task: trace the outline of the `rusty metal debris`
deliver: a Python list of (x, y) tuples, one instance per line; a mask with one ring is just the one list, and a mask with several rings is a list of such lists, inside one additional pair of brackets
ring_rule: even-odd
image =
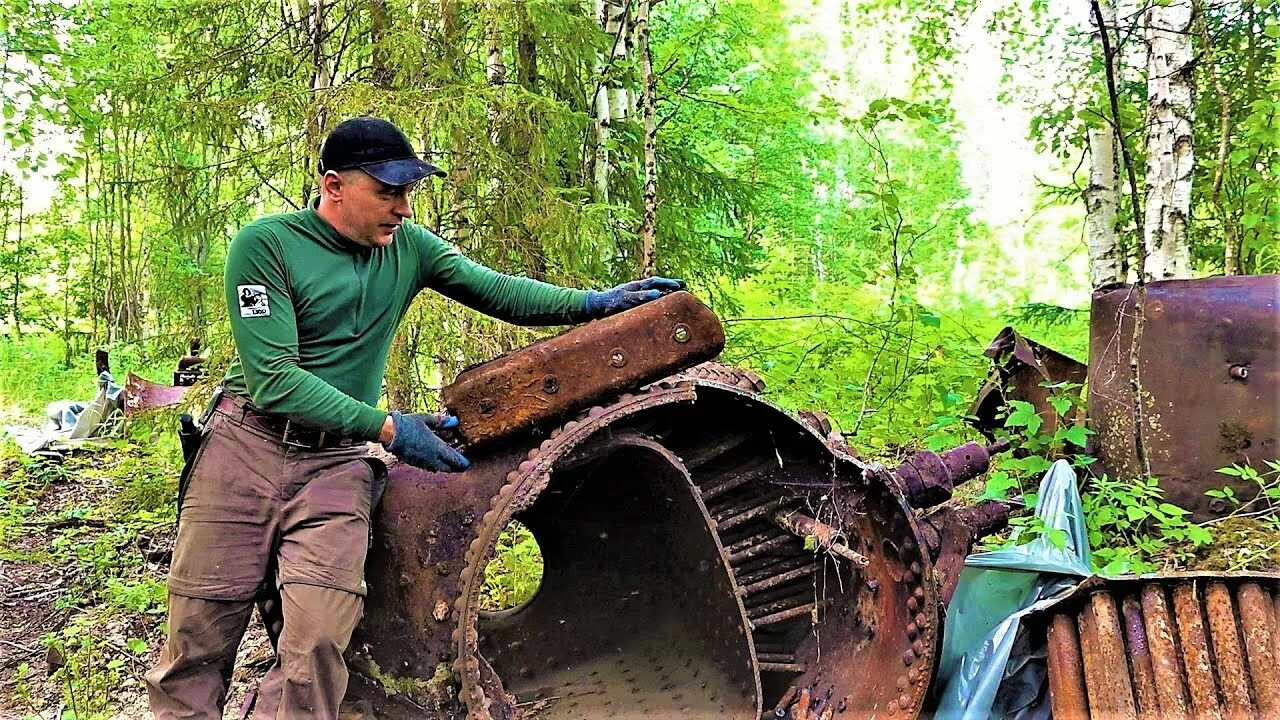
[(1267, 718), (1280, 716), (1280, 574), (1212, 573), (1186, 573), (1121, 579), (1088, 581), (1031, 621), (1046, 636), (1050, 701), (1057, 720), (1122, 717), (1173, 720), (1187, 718)]
[[(715, 363), (705, 363), (613, 396), (542, 435), (512, 432), (471, 452), (472, 468), (462, 475), (440, 475), (394, 464), (375, 527), (366, 615), (353, 644), (363, 666), (408, 691), (389, 696), (365, 677), (352, 687), (386, 717), (446, 717), (462, 708), (475, 720), (522, 718), (723, 718), (867, 716), (911, 719), (919, 714), (932, 674), (941, 623), (934, 557), (943, 552), (939, 531), (918, 518), (903, 489), (922, 502), (948, 497), (953, 486), (985, 470), (990, 454), (980, 445), (916, 456), (897, 470), (860, 462), (817, 412), (794, 418), (764, 400), (759, 376)], [(479, 604), (486, 573), (503, 531), (514, 520), (531, 530), (543, 553), (543, 579), (533, 598), (517, 608), (489, 613)], [(611, 374), (592, 379), (569, 372), (579, 360), (544, 354), (544, 374), (610, 384)], [(551, 341), (573, 348), (576, 331)], [(974, 523), (970, 535), (997, 523)]]
[[(1004, 327), (991, 342), (984, 353), (992, 359), (992, 368), (989, 378), (980, 390), (969, 412), (975, 426), (990, 438), (993, 431), (1004, 426), (1000, 413), (1009, 400), (1019, 400), (1031, 403), (1044, 421), (1044, 431), (1051, 434), (1058, 429), (1058, 414), (1048, 401), (1052, 390), (1045, 385), (1067, 382), (1084, 384), (1087, 374), (1086, 365), (1053, 349), (1022, 336), (1011, 327)], [(1074, 412), (1067, 419), (1072, 422), (1082, 419)]]
[(126, 415), (141, 411), (149, 410), (177, 404), (183, 400), (191, 388), (187, 386), (173, 386), (155, 383), (130, 372), (127, 377), (122, 394), (122, 406)]
[(561, 421), (581, 410), (623, 392), (664, 377), (680, 369), (716, 357), (723, 348), (725, 338), (718, 318), (702, 303), (688, 292), (676, 292), (625, 313), (620, 313), (467, 370), (442, 391), (444, 403), (459, 419), (458, 433), (470, 444), (490, 443), (505, 436)]
[[(1225, 500), (1206, 497), (1204, 492), (1230, 483), (1240, 497), (1251, 497), (1257, 488), (1215, 472), (1219, 468), (1276, 456), (1280, 425), (1280, 325), (1276, 322), (1280, 290), (1280, 275), (1162, 281), (1146, 284), (1140, 370), (1141, 375), (1143, 430), (1152, 475), (1161, 479), (1168, 501), (1192, 511), (1196, 520), (1222, 514), (1232, 509)], [(1129, 357), (1137, 295), (1134, 288), (1124, 287), (1094, 295), (1090, 338), (1089, 415), (1099, 443), (1098, 470), (1116, 477), (1134, 477), (1143, 473), (1134, 452), (1134, 402)]]

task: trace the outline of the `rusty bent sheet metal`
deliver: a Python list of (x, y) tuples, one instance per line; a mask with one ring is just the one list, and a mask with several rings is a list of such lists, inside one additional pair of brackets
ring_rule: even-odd
[(1124, 717), (1175, 720), (1195, 718), (1280, 718), (1280, 573), (1184, 573), (1108, 580), (1092, 579), (1028, 621), (1046, 635), (1050, 699), (1054, 718), (1071, 720)]
[(129, 372), (122, 393), (124, 411), (126, 415), (141, 411), (149, 410), (181, 403), (191, 388), (187, 386), (171, 386), (153, 382)]
[(539, 427), (549, 430), (556, 422), (601, 401), (719, 355), (726, 341), (721, 324), (712, 311), (690, 293), (677, 292), (623, 313), (602, 319), (462, 372), (442, 393), (445, 406), (459, 418), (459, 433), (469, 444), (478, 445), (518, 432)]
[[(377, 514), (368, 569), (367, 613), (353, 641), (351, 696), (371, 703), (378, 717), (561, 718), (727, 718), (790, 717), (820, 720), (841, 717), (913, 718), (919, 715), (931, 681), (941, 626), (939, 587), (925, 527), (906, 500), (899, 471), (861, 463), (817, 424), (788, 415), (759, 396), (764, 384), (752, 373), (707, 362), (587, 409), (535, 441), (516, 434), (474, 450), (471, 470), (450, 476), (392, 464), (387, 491)], [(540, 587), (525, 605), (493, 613), (481, 606), (481, 595), (501, 534), (513, 520), (525, 524), (537, 539), (545, 561)], [(968, 462), (939, 465), (953, 484), (985, 469), (970, 450)], [(944, 479), (916, 478), (932, 488)]]
[[(969, 412), (972, 424), (990, 438), (992, 432), (1004, 426), (1000, 413), (1009, 400), (1019, 400), (1031, 403), (1044, 421), (1044, 432), (1051, 434), (1057, 430), (1058, 414), (1048, 401), (1052, 390), (1044, 385), (1063, 382), (1084, 383), (1087, 375), (1087, 365), (1023, 336), (1010, 327), (1004, 327), (992, 341), (984, 353), (992, 359), (992, 368), (987, 381), (980, 390)], [(1074, 414), (1068, 419), (1074, 422), (1081, 419)]]
[[(1143, 344), (1138, 358), (1142, 387), (1143, 437), (1152, 475), (1159, 478), (1170, 502), (1193, 511), (1193, 518), (1200, 520), (1227, 512), (1232, 508), (1225, 500), (1205, 497), (1204, 492), (1230, 483), (1240, 497), (1251, 498), (1258, 490), (1247, 481), (1227, 477), (1215, 471), (1228, 465), (1276, 457), (1280, 430), (1280, 307), (1280, 275), (1152, 282), (1145, 287)], [(1090, 335), (1089, 416), (1099, 445), (1097, 471), (1128, 479), (1142, 474), (1134, 449), (1134, 393), (1131, 385), (1130, 354), (1138, 289), (1124, 287), (1094, 295)]]

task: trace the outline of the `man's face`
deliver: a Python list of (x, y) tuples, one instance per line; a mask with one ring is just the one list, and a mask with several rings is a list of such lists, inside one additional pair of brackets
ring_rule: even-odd
[(326, 173), (321, 180), (324, 197), (331, 201), (335, 212), (335, 227), (352, 241), (367, 247), (386, 247), (392, 243), (394, 235), (405, 219), (413, 217), (409, 200), (417, 183), (404, 186), (387, 185), (358, 169)]

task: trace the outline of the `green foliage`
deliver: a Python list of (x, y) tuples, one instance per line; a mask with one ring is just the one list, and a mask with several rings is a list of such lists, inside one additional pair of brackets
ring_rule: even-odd
[(45, 637), (42, 642), (64, 663), (53, 672), (52, 679), (61, 686), (65, 708), (62, 719), (87, 720), (109, 716), (117, 690), (131, 669), (129, 665), (135, 654), (126, 648), (119, 647), (104, 639), (97, 625), (97, 618), (82, 614), (62, 629)]
[(1280, 460), (1263, 460), (1264, 469), (1260, 470), (1252, 465), (1234, 464), (1228, 467), (1217, 469), (1217, 473), (1255, 484), (1257, 488), (1256, 496), (1244, 503), (1229, 486), (1205, 492), (1207, 496), (1225, 499), (1232, 503), (1238, 512), (1251, 511), (1268, 515), (1267, 520), (1280, 528), (1280, 519), (1270, 513), (1275, 507), (1280, 506)]
[(1116, 481), (1105, 476), (1090, 479), (1088, 487), (1082, 496), (1095, 565), (1103, 575), (1152, 572), (1169, 562), (1184, 566), (1194, 557), (1195, 551), (1211, 543), (1213, 538), (1208, 529), (1188, 521), (1189, 511), (1164, 501), (1162, 488), (1157, 478), (1129, 481)]
[(540, 586), (543, 570), (543, 560), (540, 549), (532, 533), (521, 523), (513, 521), (500, 533), (495, 552), (495, 556), (485, 568), (485, 579), (481, 592), (480, 607), (491, 611), (504, 610), (518, 607), (532, 598)]

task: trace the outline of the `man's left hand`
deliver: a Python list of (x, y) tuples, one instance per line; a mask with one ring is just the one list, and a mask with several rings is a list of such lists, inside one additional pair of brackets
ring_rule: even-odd
[(586, 313), (590, 319), (597, 319), (635, 307), (658, 298), (667, 293), (683, 290), (685, 286), (684, 280), (653, 277), (630, 282), (605, 291), (589, 291), (584, 308)]

